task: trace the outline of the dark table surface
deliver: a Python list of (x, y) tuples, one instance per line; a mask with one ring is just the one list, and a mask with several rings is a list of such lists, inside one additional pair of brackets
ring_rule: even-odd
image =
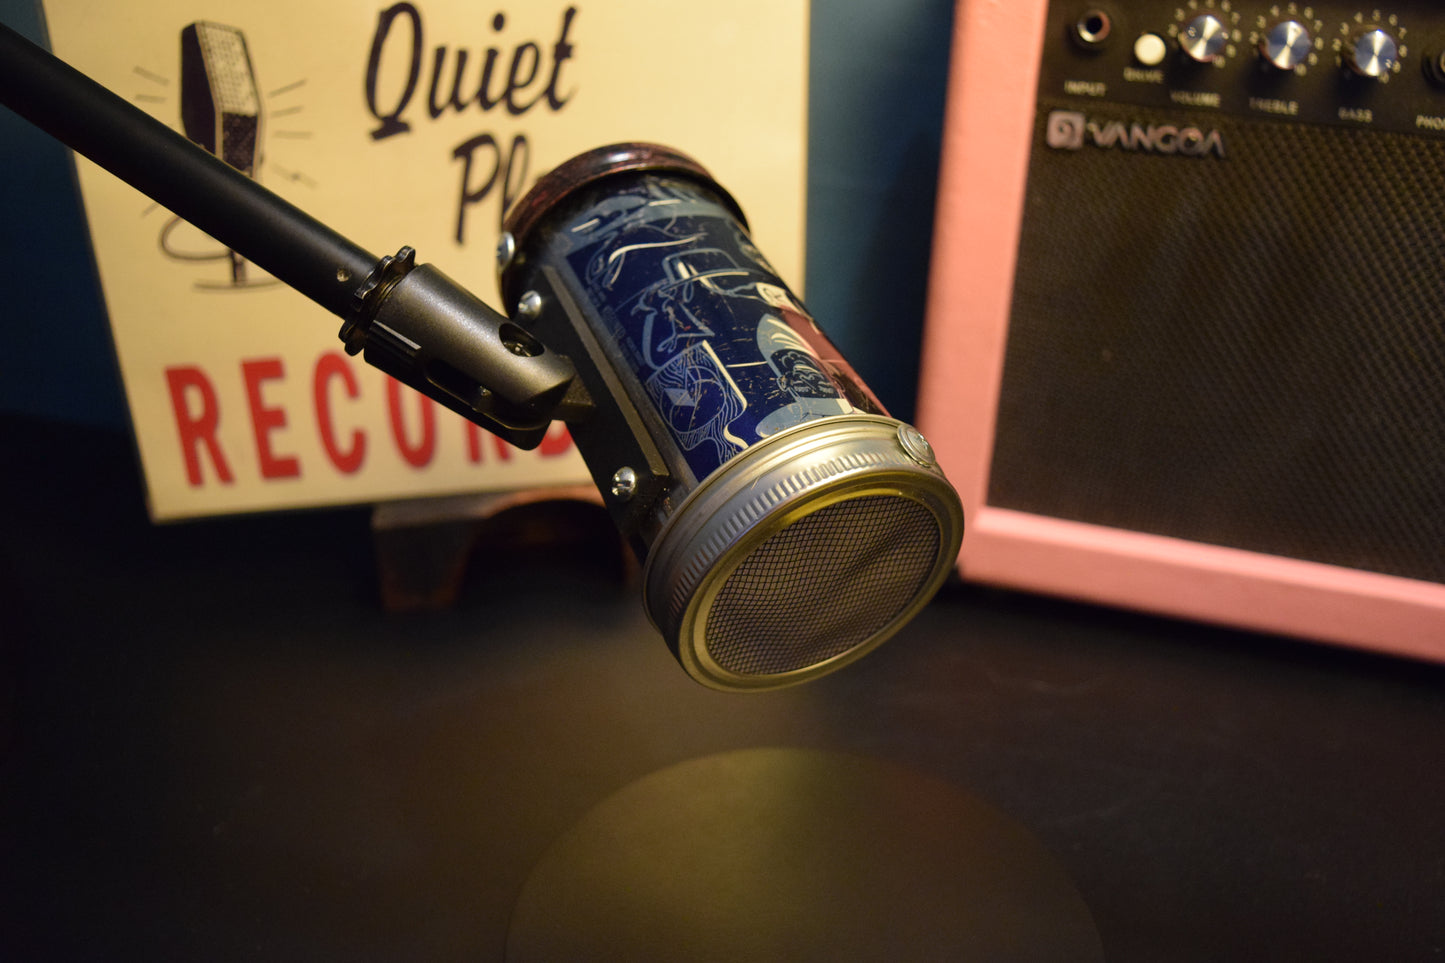
[(1434, 666), (988, 589), (952, 585), (900, 636), (859, 664), (804, 687), (756, 696), (710, 692), (687, 679), (644, 618), (635, 588), (591, 556), (530, 551), (473, 562), (456, 605), (443, 611), (388, 615), (379, 606), (369, 512), (360, 508), (151, 526), (127, 440), (109, 432), (0, 418), (6, 515), (0, 581), (0, 958), (46, 960), (501, 960), (517, 895), (548, 847), (605, 797), (664, 767), (729, 750), (762, 747), (838, 750), (901, 764), (992, 804), (1028, 828), (1068, 872), (1093, 914), (1109, 960), (1445, 960), (1445, 670)]

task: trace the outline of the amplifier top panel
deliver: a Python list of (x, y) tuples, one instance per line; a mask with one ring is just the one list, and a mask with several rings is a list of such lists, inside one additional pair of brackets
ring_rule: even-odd
[(1157, 108), (1213, 110), (1271, 121), (1327, 124), (1445, 137), (1445, 6), (1435, 2), (1401, 2), (1379, 7), (1353, 2), (1282, 3), (1242, 0), (1142, 0), (1138, 2), (1086, 2), (1055, 0), (1050, 5), (1039, 92), (1042, 99), (1073, 98)]

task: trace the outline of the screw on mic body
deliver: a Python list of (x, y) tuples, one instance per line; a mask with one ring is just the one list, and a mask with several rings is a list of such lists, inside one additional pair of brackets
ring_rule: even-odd
[(635, 470), (630, 467), (624, 467), (617, 470), (612, 477), (611, 492), (614, 496), (624, 501), (630, 500), (636, 491), (638, 480)]
[(534, 290), (529, 290), (520, 297), (515, 309), (516, 316), (524, 320), (533, 320), (540, 314), (543, 302), (541, 296)]

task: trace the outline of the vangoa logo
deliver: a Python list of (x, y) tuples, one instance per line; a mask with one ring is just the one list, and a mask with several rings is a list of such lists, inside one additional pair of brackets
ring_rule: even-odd
[(1084, 146), (1084, 138), (1087, 121), (1083, 113), (1071, 111), (1054, 111), (1049, 114), (1046, 131), (1046, 145), (1054, 149), (1077, 150)]
[(1047, 147), (1058, 150), (1081, 150), (1088, 142), (1101, 149), (1117, 149), (1169, 155), (1177, 154), (1192, 157), (1225, 157), (1224, 141), (1218, 130), (1204, 131), (1194, 126), (1127, 124), (1118, 121), (1092, 122), (1081, 111), (1051, 111), (1047, 120), (1045, 135)]

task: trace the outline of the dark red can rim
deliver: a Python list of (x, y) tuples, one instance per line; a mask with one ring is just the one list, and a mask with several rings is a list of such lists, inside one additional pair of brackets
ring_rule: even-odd
[(618, 174), (646, 171), (673, 173), (698, 180), (715, 193), (746, 228), (746, 219), (739, 205), (702, 165), (687, 155), (670, 147), (644, 142), (627, 142), (596, 148), (571, 158), (541, 177), (522, 199), (513, 206), (504, 219), (503, 229), (512, 235), (519, 247), (525, 246), (528, 235), (558, 203), (582, 188)]

